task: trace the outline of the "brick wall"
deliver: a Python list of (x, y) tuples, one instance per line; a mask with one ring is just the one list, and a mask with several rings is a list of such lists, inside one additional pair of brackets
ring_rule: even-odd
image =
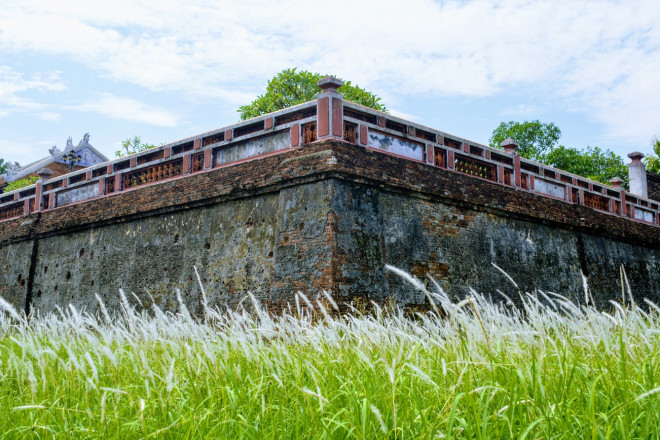
[[(192, 266), (200, 266), (215, 305), (236, 305), (248, 290), (257, 292), (261, 300), (275, 309), (282, 307), (298, 289), (311, 294), (327, 288), (341, 300), (363, 295), (383, 302), (391, 295), (403, 304), (422, 304), (426, 299), (383, 270), (383, 264), (398, 264), (420, 277), (431, 274), (459, 297), (467, 286), (512, 288), (489, 264), (495, 261), (520, 277), (527, 288), (537, 281), (554, 289), (581, 289), (583, 272), (589, 274), (600, 298), (612, 298), (620, 264), (625, 266), (637, 292), (660, 292), (657, 270), (648, 272), (645, 261), (660, 261), (660, 229), (588, 208), (333, 140), (318, 142), (277, 155), (215, 169), (185, 177), (31, 215), (0, 224), (0, 262), (5, 265), (5, 295), (42, 304), (44, 311), (66, 301), (94, 308), (93, 296), (83, 292), (100, 291), (104, 298), (115, 298), (118, 287), (134, 290), (146, 300), (145, 288), (161, 296), (154, 299), (167, 309), (177, 308), (172, 293), (176, 287), (185, 292), (192, 306), (199, 304)], [(26, 267), (9, 264), (9, 255), (37, 239), (32, 292), (25, 292)], [(118, 285), (120, 278), (128, 280), (126, 285)]]

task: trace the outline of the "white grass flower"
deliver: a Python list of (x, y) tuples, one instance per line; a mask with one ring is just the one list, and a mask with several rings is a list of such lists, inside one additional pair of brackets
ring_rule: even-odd
[(404, 364), (410, 369), (423, 381), (429, 383), (433, 385), (437, 388), (438, 386), (428, 375), (416, 366), (409, 363)]
[(645, 398), (660, 392), (660, 387), (653, 389), (642, 394), (635, 399), (637, 401), (641, 400)]
[(379, 423), (380, 430), (385, 435), (388, 431), (387, 425), (385, 423), (379, 410), (375, 405), (371, 404), (370, 405), (370, 409), (371, 411), (374, 415)]
[(46, 409), (46, 407), (42, 405), (25, 405), (21, 406), (13, 407), (12, 410), (18, 410), (16, 411), (22, 410), (41, 409)]
[(166, 390), (169, 398), (169, 396), (170, 396), (174, 386), (173, 377), (174, 379), (174, 365), (175, 361), (176, 360), (172, 359), (170, 367), (168, 373), (166, 377)]
[(18, 321), (23, 321), (21, 317), (13, 306), (7, 302), (4, 298), (0, 297), (0, 309), (4, 310), (13, 318)]

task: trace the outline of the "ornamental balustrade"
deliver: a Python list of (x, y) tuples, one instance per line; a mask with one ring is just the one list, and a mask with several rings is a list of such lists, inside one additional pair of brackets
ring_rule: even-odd
[(653, 225), (659, 226), (660, 208), (658, 202), (526, 159), (514, 154), (476, 143), (346, 101), (331, 90), (320, 95), (319, 99), (233, 125), (44, 181), (40, 180), (35, 185), (0, 195), (0, 222), (42, 211), (101, 197), (109, 197), (141, 187), (176, 179), (272, 154), (278, 154), (324, 139), (341, 139), (360, 148), (400, 157), (433, 167), (489, 181), (493, 183), (582, 206), (602, 212)]

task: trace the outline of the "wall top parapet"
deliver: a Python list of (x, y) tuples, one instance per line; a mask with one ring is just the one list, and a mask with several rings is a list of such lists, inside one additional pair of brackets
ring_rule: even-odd
[[(345, 100), (338, 94), (330, 99), (323, 93), (336, 91), (343, 83), (334, 77), (325, 77), (317, 83), (324, 91), (318, 99), (192, 136), (147, 150), (111, 160), (62, 176), (41, 179), (34, 185), (0, 195), (0, 221), (101, 197), (112, 196), (144, 186), (184, 178), (190, 175), (280, 153), (328, 138), (341, 140), (360, 147), (442, 168), (538, 195), (588, 207), (605, 213), (656, 226), (660, 224), (660, 202), (625, 191), (614, 178), (610, 186), (521, 157), (516, 152), (518, 144), (510, 138), (501, 143), (504, 150), (494, 148)], [(641, 159), (641, 153), (630, 153), (633, 161)]]

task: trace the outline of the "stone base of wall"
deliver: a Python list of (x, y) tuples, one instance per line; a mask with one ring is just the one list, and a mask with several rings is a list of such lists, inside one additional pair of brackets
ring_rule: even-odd
[(0, 294), (17, 308), (46, 312), (70, 303), (93, 313), (97, 308), (95, 293), (111, 308), (118, 308), (118, 289), (124, 289), (132, 303), (148, 307), (154, 302), (165, 310), (177, 310), (176, 288), (192, 312), (201, 312), (201, 294), (193, 267), (198, 269), (212, 306), (237, 308), (250, 291), (274, 312), (282, 309), (299, 290), (313, 296), (326, 289), (341, 303), (359, 297), (380, 302), (393, 301), (403, 306), (424, 307), (426, 299), (394, 274), (384, 271), (384, 264), (395, 265), (429, 283), (429, 274), (453, 297), (462, 298), (471, 288), (496, 297), (498, 288), (516, 301), (518, 293), (512, 284), (492, 263), (506, 271), (524, 291), (542, 290), (560, 293), (584, 302), (584, 278), (597, 305), (604, 307), (621, 296), (620, 266), (625, 268), (634, 296), (660, 302), (660, 228), (530, 193), (337, 141), (324, 141), (266, 158), (212, 170), (178, 180), (140, 188), (109, 197), (63, 207), (0, 224)]

